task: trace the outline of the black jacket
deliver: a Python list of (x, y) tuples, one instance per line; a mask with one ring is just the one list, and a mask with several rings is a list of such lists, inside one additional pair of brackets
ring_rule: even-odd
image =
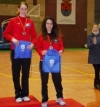
[(97, 43), (95, 44), (93, 44), (93, 39), (95, 36), (93, 33), (88, 36), (87, 37), (87, 45), (89, 49), (88, 59), (88, 63), (95, 64), (100, 64), (100, 34), (96, 35), (96, 37)]

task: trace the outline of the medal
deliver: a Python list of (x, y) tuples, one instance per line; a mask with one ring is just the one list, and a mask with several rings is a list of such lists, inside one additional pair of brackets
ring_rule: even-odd
[(22, 35), (25, 36), (26, 34), (25, 30), (24, 32), (23, 30)]
[(18, 15), (18, 18), (21, 24), (23, 29), (22, 34), (24, 37), (26, 34), (25, 28), (26, 26), (27, 18), (26, 18), (24, 26), (23, 24)]
[(48, 48), (52, 50), (54, 48), (51, 46)]

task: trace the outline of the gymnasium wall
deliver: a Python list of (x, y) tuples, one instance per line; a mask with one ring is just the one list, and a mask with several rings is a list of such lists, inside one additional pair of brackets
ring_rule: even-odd
[[(85, 42), (86, 44), (86, 39), (88, 34), (91, 33), (91, 29), (92, 25), (94, 22), (94, 0), (76, 0), (76, 24), (74, 25), (59, 25), (61, 28), (62, 32), (64, 36), (63, 35), (64, 46), (68, 48), (73, 48), (84, 47)], [(40, 28), (42, 20), (43, 20), (44, 16), (50, 15), (54, 17), (55, 21), (56, 19), (56, 1), (58, 0), (37, 0), (37, 4), (40, 4), (40, 18), (33, 18), (33, 19), (35, 22), (36, 29), (38, 33), (40, 32)], [(12, 17), (15, 16), (17, 9), (17, 5), (15, 4), (0, 4), (0, 23), (4, 20), (10, 18), (8, 17)], [(33, 6), (33, 0), (26, 0), (26, 2), (27, 2), (29, 6), (29, 11)], [(1, 39), (1, 34), (0, 37)]]
[[(87, 27), (87, 0), (76, 0), (76, 24), (74, 25), (61, 24), (61, 25), (59, 24), (60, 27), (63, 35), (64, 46), (67, 48), (80, 48), (84, 47), (84, 43), (85, 45), (87, 41), (87, 29), (86, 31)], [(57, 5), (57, 0), (46, 0), (45, 3), (45, 16), (52, 16), (55, 20), (57, 19), (56, 14), (57, 10), (56, 7), (57, 9), (56, 3)]]

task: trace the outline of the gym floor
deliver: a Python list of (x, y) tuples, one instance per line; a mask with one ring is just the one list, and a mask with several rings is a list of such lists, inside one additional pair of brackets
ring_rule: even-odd
[[(88, 64), (88, 49), (65, 49), (65, 51), (62, 56), (62, 81), (64, 98), (71, 98), (77, 101), (82, 104), (86, 107), (100, 107), (100, 91), (95, 89), (94, 88), (93, 84), (94, 78), (94, 70), (91, 64)], [(12, 80), (11, 69), (10, 55), (10, 51), (0, 51), (0, 98), (5, 97), (10, 97), (14, 96), (14, 89)], [(41, 86), (40, 75), (38, 66), (39, 62), (39, 56), (36, 51), (33, 51), (33, 54), (31, 67), (30, 74), (29, 85), (30, 95), (32, 95), (38, 99), (40, 102), (41, 100)], [(56, 94), (54, 86), (52, 82), (51, 75), (49, 75), (48, 92), (49, 96), (49, 100), (57, 99), (56, 98)]]

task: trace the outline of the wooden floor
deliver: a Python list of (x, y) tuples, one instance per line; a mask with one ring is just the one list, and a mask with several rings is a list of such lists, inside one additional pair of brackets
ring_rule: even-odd
[[(88, 107), (100, 107), (100, 91), (94, 89), (93, 85), (94, 75), (94, 71), (93, 66), (87, 63), (88, 53), (88, 49), (69, 49), (64, 51), (62, 58), (62, 81), (64, 98), (71, 98), (79, 102), (85, 106)], [(12, 79), (11, 72), (11, 67), (10, 56), (10, 51), (0, 51), (0, 97), (9, 97), (14, 96), (14, 91)], [(30, 85), (30, 95), (32, 95), (36, 97), (40, 102), (41, 100), (41, 84), (39, 71), (38, 66), (39, 58), (38, 54), (34, 51), (33, 50), (33, 55), (31, 68), (30, 79), (29, 81)], [(49, 89), (49, 100), (54, 99), (56, 99), (56, 95), (54, 87), (51, 78), (51, 74), (50, 76), (48, 85)]]

